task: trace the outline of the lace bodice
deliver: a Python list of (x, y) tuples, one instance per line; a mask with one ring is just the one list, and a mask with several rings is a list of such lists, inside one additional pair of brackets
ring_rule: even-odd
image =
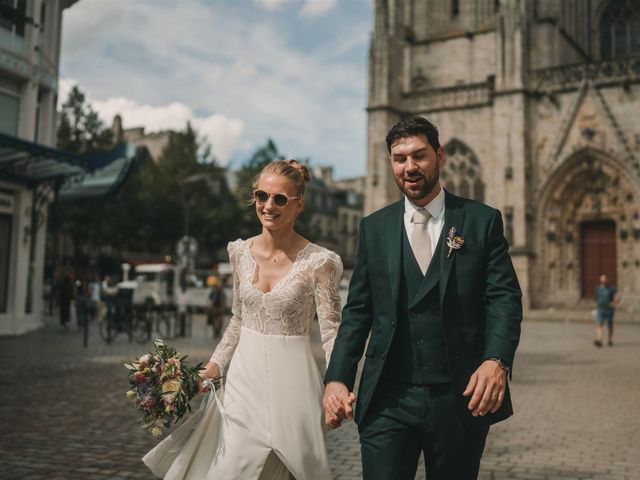
[(341, 308), (339, 292), (339, 281), (342, 274), (342, 263), (340, 257), (332, 251), (312, 243), (307, 244), (298, 254), (289, 272), (266, 294), (253, 285), (256, 275), (257, 265), (250, 250), (251, 240), (239, 240), (228, 243), (228, 251), (234, 278), (233, 293), (232, 317), (219, 344), (211, 357), (211, 361), (217, 363), (223, 372), (226, 369), (240, 338), (241, 325), (264, 334), (298, 336), (310, 334), (314, 318), (317, 313), (325, 358), (328, 362), (341, 318)]

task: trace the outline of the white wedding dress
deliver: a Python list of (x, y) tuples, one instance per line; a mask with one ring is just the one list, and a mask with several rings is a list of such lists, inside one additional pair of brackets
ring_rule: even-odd
[(254, 284), (258, 274), (258, 268), (250, 250), (252, 239), (232, 241), (227, 247), (234, 274), (234, 294), (231, 320), (211, 359), (227, 372), (221, 410), (211, 396), (197, 413), (142, 459), (156, 475), (169, 479), (182, 480), (276, 479), (323, 480), (331, 478), (325, 443), (326, 434), (322, 407), (323, 383), (311, 350), (310, 337), (313, 319), (317, 313), (324, 352), (328, 363), (340, 320), (339, 282), (342, 272), (342, 264), (338, 255), (313, 243), (308, 244), (299, 252), (291, 269), (268, 293), (261, 292)]

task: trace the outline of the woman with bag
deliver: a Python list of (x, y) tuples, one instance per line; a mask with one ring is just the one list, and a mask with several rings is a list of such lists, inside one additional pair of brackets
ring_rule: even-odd
[(209, 399), (199, 420), (183, 426), (192, 431), (186, 441), (181, 429), (173, 433), (182, 440), (162, 442), (143, 459), (156, 475), (174, 479), (288, 479), (323, 480), (331, 478), (325, 443), (326, 432), (323, 420), (323, 383), (311, 351), (310, 336), (313, 321), (317, 313), (323, 347), (328, 362), (340, 321), (339, 281), (342, 273), (342, 264), (338, 255), (305, 239), (294, 230), (295, 219), (303, 209), (305, 185), (310, 178), (307, 168), (295, 160), (279, 160), (266, 165), (253, 184), (253, 200), (262, 228), (261, 234), (247, 240), (239, 240), (229, 243), (228, 250), (233, 271), (234, 289), (231, 321), (202, 375), (206, 378), (219, 378), (226, 370), (226, 384), (222, 398)]

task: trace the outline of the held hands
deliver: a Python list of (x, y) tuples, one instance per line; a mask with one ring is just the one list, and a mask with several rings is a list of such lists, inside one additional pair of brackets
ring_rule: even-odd
[(200, 371), (200, 376), (204, 379), (217, 379), (221, 377), (221, 373), (220, 368), (218, 364), (214, 362), (208, 362)]
[(353, 419), (353, 409), (352, 405), (356, 398), (354, 393), (349, 391), (345, 385), (339, 382), (329, 382), (326, 387), (323, 402), (325, 417), (325, 423), (331, 428), (337, 428), (341, 426), (343, 420), (347, 419), (349, 420)]
[(506, 373), (500, 365), (495, 360), (485, 360), (476, 371), (472, 375), (463, 395), (467, 397), (471, 396), (468, 408), (474, 417), (483, 416), (489, 412), (494, 413), (499, 409), (504, 399), (506, 384)]

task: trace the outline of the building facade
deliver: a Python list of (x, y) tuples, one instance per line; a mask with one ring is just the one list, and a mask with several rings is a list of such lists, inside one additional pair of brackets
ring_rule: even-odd
[(43, 146), (56, 144), (56, 111), (62, 18), (62, 12), (78, 0), (6, 0), (0, 3), (0, 134), (6, 135), (0, 143), (0, 334), (15, 334), (31, 330), (41, 325), (46, 214), (48, 205), (61, 178), (82, 171), (75, 159)]
[(364, 177), (344, 180), (334, 180), (333, 175), (333, 170), (331, 166), (314, 167), (312, 177), (306, 189), (305, 196), (305, 208), (311, 212), (310, 224), (312, 229), (310, 233), (313, 241), (336, 252), (340, 255), (346, 269), (352, 268), (354, 264), (357, 246), (358, 228), (363, 215), (364, 200), (361, 188), (364, 182)]
[(374, 32), (370, 49), (368, 120), (368, 170), (365, 212), (371, 212), (400, 197), (390, 171), (384, 138), (389, 128), (404, 115), (423, 115), (437, 125), (449, 160), (441, 173), (444, 186), (454, 193), (475, 198), (501, 210), (512, 255), (525, 296), (525, 305), (532, 308), (589, 306), (598, 274), (607, 273), (622, 295), (621, 310), (640, 311), (640, 121), (640, 2), (629, 0), (383, 0), (376, 0)]
[(175, 135), (174, 131), (169, 130), (157, 132), (146, 133), (144, 127), (136, 127), (123, 129), (122, 122), (122, 118), (119, 114), (113, 118), (111, 130), (113, 137), (113, 144), (116, 145), (124, 143), (129, 143), (146, 148), (151, 159), (154, 163), (158, 164), (164, 151), (168, 146), (171, 140)]

